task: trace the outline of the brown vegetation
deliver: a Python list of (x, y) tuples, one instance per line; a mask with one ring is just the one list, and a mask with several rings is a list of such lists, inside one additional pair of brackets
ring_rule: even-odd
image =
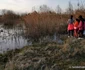
[(66, 12), (65, 13), (63, 12), (62, 14), (62, 10), (58, 4), (57, 11), (57, 13), (53, 11), (48, 7), (46, 5), (40, 6), (40, 12), (34, 11), (34, 12), (22, 15), (18, 15), (11, 11), (9, 11), (5, 12), (0, 18), (2, 19), (0, 21), (5, 24), (6, 27), (7, 25), (10, 26), (16, 25), (17, 23), (21, 23), (19, 24), (23, 23), (23, 25), (25, 28), (23, 29), (27, 30), (24, 32), (26, 32), (25, 34), (26, 36), (31, 38), (34, 39), (38, 40), (40, 38), (44, 36), (51, 35), (55, 34), (53, 33), (62, 34), (66, 34), (67, 32), (67, 21), (70, 16), (70, 15), (74, 15), (75, 19), (76, 18), (80, 15), (83, 15), (81, 16), (85, 17), (85, 9), (83, 8), (79, 8), (75, 10), (73, 10), (73, 7), (71, 3), (69, 1), (69, 6)]
[[(61, 70), (69, 70), (69, 68), (70, 70), (69, 66), (84, 66), (85, 64), (85, 54), (84, 56), (85, 52), (85, 47), (84, 45), (85, 41), (84, 39), (80, 40), (72, 38), (66, 38), (66, 39), (63, 44), (60, 44), (62, 45), (52, 42), (53, 43), (41, 44), (36, 44), (38, 45), (34, 44), (33, 46), (28, 46), (21, 49), (20, 50), (10, 51), (8, 53), (1, 55), (3, 57), (0, 57), (0, 60), (3, 60), (1, 61), (0, 62), (4, 61), (4, 65), (3, 63), (1, 66), (3, 69), (2, 70), (6, 69), (4, 70), (58, 70), (56, 69)], [(14, 54), (13, 56), (11, 52), (13, 52)], [(75, 70), (73, 69), (71, 69), (71, 70)]]

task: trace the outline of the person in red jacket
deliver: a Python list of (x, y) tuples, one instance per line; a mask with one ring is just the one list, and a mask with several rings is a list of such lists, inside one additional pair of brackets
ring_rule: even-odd
[(85, 18), (84, 21), (83, 28), (84, 26), (83, 34), (85, 38)]
[(68, 29), (67, 27), (68, 33), (68, 37), (75, 35), (74, 34), (74, 27), (73, 22), (74, 24), (73, 14), (72, 16), (71, 14), (70, 19), (69, 18), (67, 24), (68, 22)]
[(76, 19), (74, 23), (74, 37), (76, 37), (77, 39), (78, 35), (78, 31), (79, 19)]
[(78, 31), (79, 37), (83, 37), (84, 25), (84, 21), (81, 15), (80, 14), (79, 19), (80, 21), (78, 27)]

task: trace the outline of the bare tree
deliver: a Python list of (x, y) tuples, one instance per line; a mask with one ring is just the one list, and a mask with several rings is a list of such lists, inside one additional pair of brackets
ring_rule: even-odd
[(81, 0), (81, 3), (79, 7), (80, 10), (84, 10), (84, 4)]
[(42, 5), (42, 7), (41, 5), (39, 9), (40, 11), (41, 12), (48, 12), (52, 10), (46, 5)]
[(79, 11), (79, 7), (80, 5), (79, 0), (78, 0), (77, 7), (78, 5), (78, 9)]
[(56, 9), (56, 12), (59, 14), (61, 14), (62, 10), (60, 6), (58, 5)]
[(32, 6), (32, 12), (36, 11), (35, 5), (33, 8)]
[(12, 20), (15, 19), (19, 18), (19, 15), (15, 14), (16, 13), (10, 10), (2, 10), (3, 14), (3, 16), (4, 18)]
[(73, 14), (73, 6), (71, 2), (69, 0), (69, 5), (67, 11), (68, 14)]
[(2, 11), (2, 15), (6, 14), (7, 12), (7, 10), (6, 9), (2, 9), (1, 13)]

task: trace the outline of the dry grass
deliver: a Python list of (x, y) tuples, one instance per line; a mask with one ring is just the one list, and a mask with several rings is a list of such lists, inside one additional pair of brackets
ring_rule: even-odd
[(82, 44), (83, 40), (73, 39), (66, 39), (66, 42), (61, 45), (54, 43), (49, 43), (45, 45), (39, 46), (41, 45), (37, 45), (29, 47), (25, 47), (21, 49), (21, 51), (14, 56), (13, 55), (13, 59), (10, 61), (8, 61), (5, 67), (7, 67), (4, 69), (9, 70), (9, 68), (13, 68), (13, 70), (24, 70), (26, 69), (31, 70), (35, 70), (33, 69), (37, 70), (41, 70), (41, 68), (48, 70), (48, 69), (52, 70), (59, 69), (63, 70), (62, 69), (68, 70), (69, 68), (69, 66), (84, 65), (85, 65), (85, 55), (84, 57), (85, 52), (84, 52), (85, 50), (83, 49), (84, 45)]
[[(64, 15), (62, 18), (62, 15), (57, 14), (53, 12), (41, 13), (34, 12), (32, 13), (27, 15), (23, 17), (24, 20), (26, 25), (27, 31), (27, 33), (26, 33), (29, 37), (38, 39), (39, 38), (43, 36), (52, 35), (56, 32), (56, 33), (60, 34), (58, 33), (66, 33), (67, 26), (66, 28), (67, 24), (66, 23), (67, 19), (67, 16)], [(63, 18), (64, 16), (64, 20)]]
[[(62, 45), (54, 43), (52, 45), (52, 43), (44, 45), (43, 44), (41, 45), (37, 44), (39, 45), (34, 45), (28, 48), (26, 47), (27, 48), (23, 48), (19, 50), (18, 49), (18, 53), (14, 55), (10, 53), (12, 53), (12, 50), (11, 52), (4, 55), (0, 55), (1, 56), (0, 58), (2, 59), (0, 59), (5, 67), (4, 67), (2, 65), (3, 69), (1, 70), (4, 70), (4, 69), (5, 68), (5, 70), (27, 70), (26, 69), (30, 70), (34, 69), (36, 70), (40, 70), (41, 68), (45, 68), (42, 66), (45, 66), (46, 70), (48, 70), (52, 68), (52, 70), (53, 70), (53, 68), (63, 69), (64, 67), (63, 65), (66, 65), (66, 67), (65, 66), (65, 70), (68, 70), (69, 68), (66, 68), (67, 67), (68, 67), (68, 65), (75, 65), (79, 64), (81, 65), (85, 64), (85, 60), (84, 57), (85, 59), (84, 53), (85, 55), (85, 44), (84, 46), (85, 40), (78, 40), (73, 38), (69, 38), (69, 40), (66, 35), (64, 38), (64, 33), (65, 34), (66, 34), (67, 24), (67, 22), (66, 24), (68, 17), (69, 19), (70, 14), (57, 14), (53, 12), (45, 12), (41, 13), (33, 12), (34, 13), (30, 13), (26, 15), (24, 15), (19, 17), (21, 21), (23, 21), (25, 25), (26, 29), (27, 30), (25, 34), (29, 37), (37, 40), (38, 39), (45, 36), (49, 35), (53, 35), (56, 31), (57, 34), (59, 34), (63, 35), (62, 37), (59, 37), (63, 39), (64, 43)], [(84, 12), (80, 11), (77, 11), (78, 13), (75, 13), (74, 16), (77, 17), (81, 14), (78, 14), (80, 13), (84, 16), (85, 12), (83, 11)], [(11, 20), (10, 16), (9, 18), (7, 17), (6, 21), (10, 21)], [(5, 18), (6, 14), (5, 16), (4, 14), (2, 19), (5, 19), (6, 17)], [(12, 18), (14, 21), (11, 22), (14, 22), (15, 21), (15, 19), (16, 18), (13, 18)], [(16, 20), (19, 21), (18, 18), (17, 17)], [(13, 52), (13, 53), (17, 53), (15, 52), (17, 51)], [(14, 23), (14, 25), (15, 24), (17, 23)], [(5, 62), (3, 61), (6, 60)], [(8, 58), (9, 56), (9, 60)], [(13, 14), (12, 16), (13, 17)], [(9, 25), (9, 22), (8, 23)]]
[[(0, 17), (1, 18), (0, 21), (6, 25), (7, 27), (7, 25), (11, 27), (11, 26), (15, 25), (15, 26), (20, 23), (20, 25), (23, 21), (23, 27), (25, 24), (26, 33), (25, 34), (29, 37), (34, 39), (38, 39), (44, 36), (51, 35), (52, 35), (56, 32), (58, 34), (66, 34), (67, 32), (67, 21), (71, 14), (64, 13), (58, 14), (54, 12), (49, 12), (51, 11), (47, 12), (44, 12), (40, 13), (35, 11), (31, 13), (20, 16), (14, 13), (15, 12), (7, 11), (9, 12), (5, 14)], [(85, 17), (85, 11), (83, 10), (75, 10), (73, 16), (74, 14), (75, 19), (76, 18), (80, 15), (84, 15), (82, 16)]]

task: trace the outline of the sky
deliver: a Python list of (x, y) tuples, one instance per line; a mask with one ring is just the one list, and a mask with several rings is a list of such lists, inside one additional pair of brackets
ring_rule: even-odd
[(73, 4), (74, 7), (78, 7), (77, 6), (78, 1), (81, 3), (84, 3), (85, 1), (85, 0), (5, 0), (0, 0), (0, 9), (4, 9), (11, 10), (17, 12), (31, 12), (33, 7), (37, 7), (36, 8), (42, 5), (46, 5), (53, 9), (55, 9), (57, 6), (58, 4), (64, 11), (68, 6), (69, 1)]

